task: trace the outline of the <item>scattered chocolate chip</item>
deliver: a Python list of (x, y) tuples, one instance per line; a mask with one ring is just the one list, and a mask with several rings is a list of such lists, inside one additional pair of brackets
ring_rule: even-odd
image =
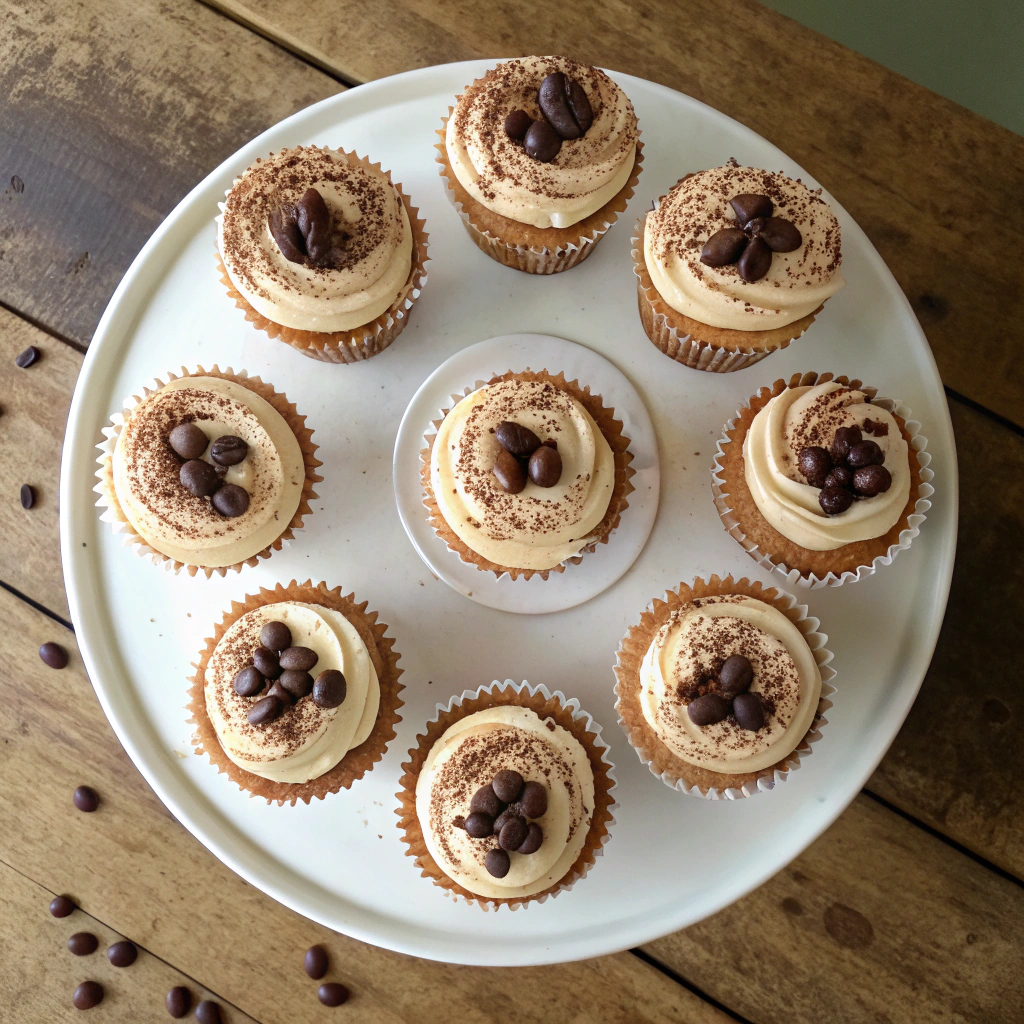
[(546, 120), (538, 120), (531, 125), (526, 133), (524, 140), (524, 148), (528, 156), (541, 162), (551, 162), (557, 155), (561, 146), (561, 138)]
[(98, 947), (98, 940), (96, 936), (87, 932), (78, 932), (70, 936), (67, 942), (67, 948), (74, 956), (83, 956), (92, 954)]
[(525, 784), (522, 775), (517, 771), (505, 769), (497, 772), (492, 781), (492, 788), (498, 799), (507, 804), (514, 802), (519, 796)]
[(137, 957), (137, 949), (131, 941), (127, 940), (121, 940), (111, 945), (107, 951), (107, 955), (110, 962), (113, 966), (121, 968), (129, 966), (134, 963)]
[(172, 1018), (179, 1019), (184, 1018), (188, 1013), (191, 1007), (191, 993), (185, 986), (177, 986), (169, 990), (165, 998), (165, 1004), (168, 1012)]
[(279, 716), (283, 708), (282, 703), (274, 696), (268, 695), (256, 703), (248, 712), (247, 719), (250, 725), (259, 726), (271, 722)]
[(202, 429), (192, 422), (186, 422), (177, 425), (170, 432), (168, 436), (168, 442), (173, 450), (182, 458), (186, 460), (197, 460), (203, 455), (209, 443), (207, 436)]
[(210, 463), (199, 459), (193, 459), (183, 463), (179, 471), (179, 478), (181, 483), (189, 492), (198, 497), (204, 497), (212, 495), (222, 486), (222, 482), (215, 469)]
[(836, 463), (844, 462), (850, 449), (862, 440), (862, 433), (857, 425), (846, 427), (841, 427), (837, 429), (830, 449), (832, 457)]
[(531, 429), (511, 421), (503, 421), (497, 425), (495, 433), (497, 440), (505, 450), (516, 456), (528, 456), (541, 445), (540, 439)]
[(867, 419), (863, 422), (863, 431), (874, 436), (887, 436), (889, 431), (889, 424), (883, 421), (878, 421)]
[(505, 877), (510, 869), (510, 858), (508, 852), (502, 849), (493, 849), (488, 851), (485, 857), (485, 867), (490, 875), (497, 878), (501, 878)]
[(319, 707), (326, 709), (337, 707), (345, 700), (347, 693), (347, 682), (342, 672), (332, 669), (323, 671), (317, 676), (313, 686), (313, 701)]
[(475, 792), (471, 800), (470, 807), (471, 812), (479, 812), (487, 815), (493, 819), (497, 817), (502, 811), (501, 803), (490, 784), (481, 787)]
[(253, 651), (253, 665), (262, 676), (268, 679), (275, 679), (280, 675), (281, 671), (278, 655), (271, 649), (261, 645)]
[(335, 982), (322, 984), (318, 989), (318, 999), (325, 1005), (331, 1007), (339, 1006), (345, 1003), (349, 997), (349, 990), (342, 984)]
[(864, 497), (872, 497), (885, 492), (891, 487), (892, 479), (890, 472), (883, 465), (871, 465), (858, 468), (852, 473), (852, 488), (860, 495)]
[(543, 840), (543, 833), (539, 825), (535, 823), (529, 823), (526, 837), (515, 852), (526, 855), (534, 853), (541, 847)]
[(285, 623), (275, 620), (266, 623), (262, 628), (260, 635), (260, 641), (263, 646), (273, 651), (280, 652), (291, 646), (291, 633), (289, 628)]
[(548, 795), (545, 787), (539, 782), (532, 781), (525, 784), (518, 800), (520, 812), (528, 818), (538, 818), (543, 816), (546, 812), (548, 804)]
[(504, 824), (498, 837), (499, 846), (503, 849), (509, 851), (516, 851), (526, 838), (528, 833), (528, 827), (523, 819), (519, 817), (512, 817)]
[(280, 652), (279, 663), (282, 669), (289, 670), (301, 670), (308, 671), (314, 667), (319, 659), (317, 653), (308, 647), (300, 646), (291, 646)]
[(489, 816), (481, 812), (473, 812), (466, 817), (464, 825), (466, 831), (472, 838), (487, 838), (493, 834), (493, 830), (494, 820)]
[(227, 518), (233, 518), (243, 515), (248, 509), (250, 502), (250, 497), (248, 493), (243, 487), (233, 484), (223, 484), (213, 494), (211, 501), (214, 509), (221, 515)]
[(725, 719), (729, 713), (730, 707), (729, 702), (723, 697), (716, 693), (708, 693), (691, 701), (687, 706), (688, 715), (693, 723), (698, 726), (712, 725)]
[(19, 194), (24, 192), (24, 188), (25, 186), (23, 180), (17, 175), (13, 175), (11, 179), (11, 186), (15, 193)]
[(502, 447), (497, 454), (492, 470), (500, 485), (507, 493), (513, 494), (520, 493), (526, 486), (526, 474), (520, 462), (509, 452)]
[(740, 654), (733, 654), (724, 661), (718, 675), (718, 685), (722, 694), (731, 698), (748, 690), (753, 680), (753, 667), (748, 658)]
[(68, 656), (66, 650), (59, 644), (49, 641), (42, 644), (38, 652), (41, 660), (49, 667), (57, 670), (62, 669), (68, 665)]
[(20, 500), (21, 504), (24, 509), (31, 509), (35, 503), (35, 492), (33, 487), (28, 484), (22, 484), (20, 490)]
[(844, 512), (852, 505), (854, 498), (850, 491), (844, 488), (827, 488), (820, 491), (818, 498), (820, 507), (828, 515), (838, 515)]
[(772, 201), (768, 196), (755, 194), (740, 194), (730, 199), (730, 204), (737, 217), (737, 221), (741, 228), (745, 228), (749, 221), (755, 218), (767, 218), (772, 216), (774, 209)]
[(17, 367), (24, 369), (30, 367), (39, 360), (41, 354), (38, 348), (34, 346), (29, 346), (17, 356), (15, 362)]
[(737, 722), (741, 728), (751, 731), (757, 731), (765, 725), (765, 715), (761, 697), (755, 692), (739, 693), (733, 700), (732, 709)]
[(755, 237), (749, 241), (738, 261), (738, 271), (741, 278), (748, 283), (753, 283), (763, 278), (771, 268), (772, 258), (772, 251), (767, 244), (759, 238)]
[(805, 477), (810, 485), (817, 487), (822, 487), (825, 479), (833, 466), (832, 460), (825, 448), (818, 446), (808, 446), (800, 450), (798, 457), (798, 465), (801, 472)]
[(766, 218), (756, 218), (746, 226), (754, 236), (762, 239), (773, 252), (785, 253), (796, 250), (802, 243), (802, 235), (793, 223), (785, 219), (770, 216)]
[(529, 460), (528, 470), (531, 481), (538, 486), (547, 488), (555, 486), (559, 481), (562, 470), (562, 461), (557, 449), (542, 445), (534, 451)]
[(271, 211), (268, 218), (268, 224), (270, 231), (282, 254), (290, 262), (300, 264), (306, 263), (306, 258), (304, 241), (298, 227), (295, 206), (288, 205)]
[(252, 697), (260, 693), (264, 688), (266, 680), (258, 669), (254, 665), (245, 667), (238, 672), (233, 681), (233, 688), (238, 695), (244, 697)]
[(296, 703), (298, 698), (290, 691), (284, 688), (280, 677), (274, 681), (267, 692), (267, 697), (276, 699), (281, 706), (282, 711)]
[(242, 462), (247, 457), (249, 445), (242, 439), (233, 435), (222, 435), (214, 440), (210, 452), (210, 456), (213, 462), (221, 466), (231, 466)]
[(318, 262), (328, 255), (331, 243), (332, 223), (331, 215), (322, 196), (315, 188), (310, 187), (304, 193), (296, 206), (296, 219), (298, 228), (304, 240), (306, 253), (312, 261)]
[(304, 970), (311, 979), (318, 980), (324, 977), (328, 968), (328, 954), (322, 945), (314, 945), (307, 950), (304, 957)]
[(308, 671), (294, 669), (289, 669), (282, 672), (275, 685), (279, 685), (296, 701), (308, 695), (313, 691), (314, 683), (313, 678)]
[(846, 465), (841, 465), (833, 468), (826, 477), (822, 485), (824, 488), (847, 488), (851, 486), (853, 475), (850, 469)]
[(88, 786), (83, 785), (76, 788), (73, 795), (73, 802), (75, 807), (82, 812), (90, 813), (95, 811), (98, 807), (99, 803), (99, 797), (95, 790)]
[(749, 241), (744, 231), (738, 228), (726, 228), (715, 232), (704, 244), (701, 251), (700, 261), (708, 266), (719, 267), (731, 264), (737, 261)]
[(884, 461), (884, 454), (877, 442), (870, 440), (863, 440), (851, 446), (846, 457), (847, 464), (854, 469), (868, 466), (881, 465)]
[(504, 128), (507, 135), (512, 139), (516, 141), (522, 141), (533, 122), (526, 110), (518, 109), (509, 113), (506, 118), (504, 124)]
[(76, 909), (76, 905), (69, 897), (62, 895), (58, 895), (49, 903), (49, 911), (52, 916), (56, 918), (63, 918), (68, 916)]
[(196, 1019), (199, 1024), (222, 1024), (222, 1019), (219, 1004), (210, 1000), (203, 1000), (198, 1005), (196, 1009)]
[(98, 1005), (103, 1001), (104, 991), (100, 984), (92, 980), (82, 982), (76, 987), (73, 997), (73, 1004), (77, 1009), (86, 1010)]

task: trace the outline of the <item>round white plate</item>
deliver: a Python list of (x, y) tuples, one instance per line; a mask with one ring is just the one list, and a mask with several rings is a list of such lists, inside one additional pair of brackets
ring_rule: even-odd
[[(538, 614), (566, 610), (595, 597), (620, 579), (638, 557), (652, 530), (657, 512), (660, 487), (657, 444), (650, 416), (638, 392), (620, 370), (586, 346), (544, 335), (522, 334), (494, 337), (457, 352), (437, 369), (416, 392), (403, 417), (396, 440), (393, 469), (396, 502), (403, 525), (417, 552), (432, 572), (460, 594), (488, 607), (523, 614)], [(599, 545), (577, 565), (569, 565), (563, 573), (552, 573), (546, 581), (539, 577), (513, 580), (507, 574), (499, 578), (464, 561), (435, 534), (423, 502), (420, 453), (425, 446), (425, 435), (435, 433), (431, 423), (461, 398), (466, 387), (475, 387), (509, 370), (520, 371), (528, 369), (561, 372), (602, 397), (623, 424), (622, 432), (630, 441), (633, 491), (611, 542)]]
[[(736, 159), (809, 178), (793, 161), (742, 126), (683, 95), (626, 75), (614, 75), (633, 100), (644, 132), (645, 167), (629, 209), (588, 261), (566, 274), (541, 279), (503, 268), (476, 250), (444, 195), (433, 158), (434, 133), (453, 96), (489, 65), (472, 62), (420, 70), (357, 88), (302, 111), (247, 145), (204, 180), (157, 230), (119, 286), (89, 348), (71, 410), (62, 467), (61, 532), (68, 595), (84, 659), (102, 706), (134, 763), (177, 818), (233, 870), (280, 901), (329, 927), (406, 953), (463, 963), (515, 965), (596, 956), (681, 928), (735, 900), (785, 866), (842, 811), (877, 764), (907, 713), (929, 663), (948, 592), (955, 538), (956, 471), (951, 429), (935, 362), (905, 298), (863, 233), (841, 208), (847, 287), (832, 299), (807, 335), (755, 367), (727, 376), (691, 371), (669, 360), (649, 343), (638, 320), (629, 251), (634, 218), (686, 172)], [(800, 595), (829, 635), (839, 687), (827, 734), (801, 772), (773, 792), (738, 802), (710, 803), (674, 794), (642, 767), (615, 723), (612, 667), (619, 638), (653, 597), (696, 575), (735, 573), (775, 583), (722, 529), (712, 500), (709, 473), (721, 426), (762, 383), (807, 369), (856, 375), (909, 404), (929, 441), (937, 493), (922, 535), (889, 567), (861, 583)], [(394, 440), (403, 413), (421, 383), (453, 354), (485, 337), (518, 332), (548, 333), (583, 343), (624, 371), (642, 396), (659, 438), (663, 494), (655, 527), (640, 557), (615, 585), (578, 608), (542, 616), (513, 616), (466, 600), (427, 571), (401, 527), (390, 478)], [(450, 901), (420, 876), (397, 837), (394, 796), (402, 760), (438, 701), (505, 677), (562, 689), (602, 723), (619, 776), (617, 824), (604, 856), (581, 885), (539, 907), (489, 914)], [(184, 705), (190, 663), (231, 599), (294, 577), (345, 586), (379, 610), (402, 654), (404, 718), (386, 757), (353, 789), (307, 807), (279, 808), (250, 800), (191, 749)], [(94, 509), (95, 447), (107, 418), (150, 377), (199, 363), (245, 368), (285, 392), (308, 418), (325, 464), (314, 513), (292, 544), (255, 568), (212, 580), (163, 572), (125, 548)], [(214, 216), (231, 179), (260, 154), (299, 143), (333, 144), (368, 153), (391, 169), (426, 218), (430, 235), (429, 281), (405, 332), (388, 351), (362, 364), (336, 367), (314, 362), (252, 329), (223, 293), (214, 270)]]

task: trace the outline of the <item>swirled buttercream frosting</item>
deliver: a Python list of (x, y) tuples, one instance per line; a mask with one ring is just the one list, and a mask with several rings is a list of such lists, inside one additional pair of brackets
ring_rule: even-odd
[[(540, 228), (566, 228), (595, 213), (626, 185), (633, 170), (638, 136), (637, 120), (631, 103), (619, 87), (602, 71), (563, 56), (535, 57), (511, 60), (498, 65), (464, 91), (447, 123), (445, 145), (453, 172), (469, 194), (486, 209), (512, 220)], [(556, 157), (545, 164), (528, 155), (522, 143), (509, 138), (504, 128), (506, 117), (515, 110), (524, 110), (534, 121), (543, 119), (537, 98), (541, 81), (554, 72), (563, 73), (584, 88), (593, 112), (593, 122), (580, 138), (563, 141)]]

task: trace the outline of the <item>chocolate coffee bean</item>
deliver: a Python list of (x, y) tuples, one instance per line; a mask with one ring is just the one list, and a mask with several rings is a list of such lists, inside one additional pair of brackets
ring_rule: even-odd
[(838, 515), (846, 511), (852, 505), (854, 498), (850, 491), (844, 488), (827, 488), (820, 491), (818, 498), (820, 507), (828, 515)]
[(859, 426), (853, 425), (848, 427), (841, 427), (837, 429), (830, 450), (835, 463), (843, 463), (850, 449), (862, 440), (862, 434)]
[(506, 807), (494, 820), (492, 831), (493, 835), (499, 835), (506, 824), (511, 820), (515, 818), (521, 818), (516, 808), (512, 807)]
[(748, 229), (757, 237), (761, 238), (770, 248), (774, 252), (784, 253), (796, 250), (803, 243), (801, 234), (794, 224), (784, 218), (772, 217), (756, 218), (757, 226), (753, 228), (753, 223), (747, 225)]
[(74, 956), (83, 956), (92, 954), (98, 947), (98, 940), (95, 935), (87, 932), (78, 932), (69, 937), (67, 941), (67, 948)]
[(98, 795), (95, 790), (88, 786), (83, 785), (76, 788), (73, 794), (73, 802), (75, 807), (79, 810), (86, 813), (91, 813), (97, 810), (100, 801)]
[(200, 1024), (222, 1024), (222, 1017), (218, 1003), (208, 1000), (203, 1000), (198, 1005), (196, 1009), (196, 1021)]
[(755, 218), (770, 218), (774, 209), (772, 201), (768, 196), (755, 194), (740, 194), (730, 199), (730, 204), (737, 217), (737, 221), (741, 227), (746, 227), (749, 221)]
[(21, 504), (24, 509), (31, 509), (35, 503), (35, 492), (33, 487), (28, 484), (23, 484), (20, 489), (20, 500)]
[(131, 941), (127, 940), (121, 940), (111, 945), (107, 951), (107, 955), (110, 962), (113, 966), (121, 968), (129, 966), (134, 963), (137, 958), (137, 949)]
[(588, 97), (582, 86), (574, 79), (567, 76), (566, 81), (567, 85), (566, 94), (568, 105), (573, 118), (580, 130), (580, 135), (585, 135), (593, 123), (593, 111)]
[(537, 120), (530, 126), (524, 138), (524, 149), (528, 156), (540, 162), (550, 162), (557, 156), (561, 146), (561, 138), (546, 120)]
[(308, 695), (313, 691), (314, 682), (312, 677), (308, 671), (290, 669), (282, 672), (276, 682), (296, 701)]
[(172, 1018), (179, 1019), (184, 1018), (188, 1013), (191, 1007), (191, 994), (185, 986), (177, 986), (169, 990), (165, 998), (165, 1004), (168, 1012)]
[(211, 464), (199, 459), (192, 459), (184, 463), (179, 469), (179, 479), (182, 485), (191, 493), (197, 497), (205, 497), (213, 494), (221, 487), (222, 482), (215, 469)]
[(724, 228), (711, 235), (702, 248), (700, 257), (700, 261), (706, 265), (716, 267), (728, 265), (737, 261), (749, 241), (744, 231), (738, 228)]
[(202, 429), (192, 422), (180, 423), (171, 430), (168, 436), (168, 442), (173, 450), (182, 458), (186, 460), (199, 459), (206, 450), (209, 443), (207, 436)]
[(280, 652), (291, 646), (291, 633), (289, 628), (285, 623), (275, 620), (266, 623), (261, 629), (260, 642), (263, 646), (273, 651)]
[(823, 486), (825, 478), (832, 468), (832, 460), (828, 452), (821, 446), (808, 446), (800, 450), (798, 457), (798, 466), (810, 485), (817, 487)]
[(467, 816), (465, 820), (465, 830), (472, 838), (487, 838), (493, 834), (494, 820), (489, 816), (480, 812), (474, 812)]
[(332, 228), (332, 218), (323, 198), (315, 188), (310, 187), (306, 190), (296, 206), (296, 219), (299, 230), (304, 240), (306, 253), (313, 262), (321, 261), (330, 251)]
[(313, 686), (313, 701), (319, 707), (326, 709), (337, 707), (344, 702), (347, 692), (347, 683), (343, 673), (337, 670), (325, 670), (317, 676)]
[(100, 984), (92, 980), (82, 982), (76, 987), (73, 997), (73, 1003), (76, 1008), (82, 1010), (92, 1009), (103, 1001), (104, 991)]
[(289, 690), (285, 689), (281, 682), (281, 676), (271, 684), (266, 696), (269, 698), (275, 698), (280, 704), (283, 710), (292, 706), (298, 699)]
[(238, 695), (244, 697), (252, 697), (258, 694), (264, 689), (266, 680), (259, 670), (253, 665), (244, 667), (236, 675), (233, 682), (233, 688)]
[(884, 461), (884, 454), (877, 442), (870, 440), (863, 440), (851, 446), (846, 457), (847, 464), (854, 469), (867, 466), (881, 465)]
[(18, 368), (27, 368), (33, 365), (40, 357), (40, 350), (34, 346), (29, 346), (16, 357), (15, 363)]
[(730, 707), (729, 702), (718, 693), (708, 693), (691, 701), (687, 707), (688, 714), (692, 722), (698, 726), (712, 725), (725, 719), (729, 713)]
[(300, 646), (291, 646), (280, 653), (279, 662), (282, 669), (289, 670), (302, 670), (307, 671), (313, 668), (319, 659), (317, 653), (308, 647)]
[(233, 518), (243, 515), (248, 509), (250, 502), (250, 497), (247, 491), (240, 486), (233, 484), (223, 484), (213, 494), (211, 501), (213, 507), (218, 513), (226, 518)]
[(270, 231), (282, 254), (291, 263), (304, 264), (306, 260), (305, 243), (297, 223), (296, 209), (290, 205), (271, 211), (268, 220), (268, 224)]
[(270, 649), (264, 646), (258, 646), (253, 653), (253, 665), (262, 676), (268, 679), (276, 679), (281, 672), (278, 655)]
[(543, 816), (546, 812), (548, 804), (548, 795), (545, 787), (539, 782), (532, 781), (525, 784), (518, 800), (519, 811), (528, 818), (538, 818)]
[(317, 995), (322, 1004), (331, 1007), (336, 1007), (344, 1004), (349, 997), (349, 991), (343, 984), (335, 982), (322, 984), (318, 989)]
[(890, 472), (883, 465), (871, 465), (856, 469), (853, 473), (852, 480), (852, 486), (857, 493), (864, 497), (872, 497), (885, 492), (891, 487), (892, 479)]
[(479, 812), (487, 815), (493, 819), (497, 817), (503, 809), (499, 800), (492, 787), (488, 784), (478, 789), (472, 797), (470, 807), (471, 812)]
[(222, 466), (232, 466), (244, 461), (248, 453), (248, 444), (242, 439), (233, 435), (222, 435), (214, 440), (210, 452), (210, 457), (215, 464)]
[(503, 849), (493, 849), (488, 851), (485, 857), (485, 867), (490, 875), (497, 878), (501, 878), (505, 877), (510, 869), (510, 858), (508, 853)]
[(757, 731), (765, 725), (765, 715), (763, 705), (759, 694), (752, 692), (745, 692), (737, 695), (733, 700), (732, 710), (738, 725), (745, 730)]
[(543, 833), (539, 825), (535, 823), (529, 823), (526, 837), (517, 849), (517, 853), (528, 855), (534, 853), (541, 847), (543, 840)]
[(772, 258), (772, 251), (767, 244), (759, 238), (755, 237), (749, 241), (738, 261), (738, 269), (739, 275), (746, 283), (753, 283), (763, 278), (771, 268)]
[(328, 968), (328, 954), (322, 945), (314, 945), (307, 950), (304, 957), (304, 970), (311, 979), (318, 980), (324, 977)]
[(62, 895), (58, 895), (49, 903), (49, 911), (52, 916), (56, 918), (63, 918), (69, 916), (76, 908), (75, 904), (69, 897)]
[(519, 796), (525, 784), (522, 776), (519, 772), (512, 770), (502, 770), (497, 772), (492, 781), (492, 788), (498, 799), (507, 804), (514, 802)]
[(39, 657), (46, 665), (52, 669), (60, 670), (67, 666), (68, 662), (68, 656), (66, 650), (55, 642), (49, 641), (41, 645), (39, 649)]
[(512, 139), (516, 141), (522, 141), (533, 122), (526, 110), (518, 109), (509, 113), (505, 119), (504, 126), (506, 134)]
[(282, 703), (274, 696), (268, 695), (256, 703), (248, 712), (247, 719), (251, 726), (260, 726), (270, 723), (280, 715), (283, 709)]
[(522, 466), (516, 458), (508, 451), (503, 448), (498, 452), (492, 471), (504, 491), (511, 494), (520, 493), (525, 487), (527, 478)]
[(731, 698), (748, 690), (753, 680), (754, 671), (751, 662), (744, 655), (735, 654), (728, 657), (723, 663), (718, 676), (718, 684), (720, 692), (727, 697)]
[(520, 424), (510, 421), (502, 421), (497, 427), (495, 432), (496, 438), (505, 450), (516, 456), (528, 456), (542, 444), (539, 437), (530, 429)]
[(832, 469), (826, 477), (822, 486), (826, 488), (847, 488), (852, 485), (853, 473), (848, 467), (843, 464)]
[(508, 851), (516, 851), (526, 838), (528, 833), (528, 827), (523, 819), (519, 817), (513, 817), (506, 821), (499, 834), (498, 841), (501, 848)]
[(554, 72), (544, 79), (539, 87), (538, 100), (541, 111), (548, 122), (561, 139), (570, 140), (579, 138), (582, 133), (574, 117), (569, 104), (568, 92), (569, 88), (567, 76), (561, 72)]
[(557, 449), (543, 445), (534, 451), (529, 460), (528, 471), (531, 481), (538, 486), (547, 488), (555, 486), (559, 481), (562, 470), (562, 461)]

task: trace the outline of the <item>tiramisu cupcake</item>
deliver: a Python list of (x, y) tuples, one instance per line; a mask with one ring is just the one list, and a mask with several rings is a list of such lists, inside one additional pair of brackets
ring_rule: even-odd
[(887, 564), (918, 535), (933, 492), (926, 443), (906, 406), (876, 396), (875, 389), (843, 377), (808, 372), (761, 389), (730, 422), (720, 443), (713, 474), (714, 495), (722, 520), (733, 537), (759, 562), (786, 575), (792, 583), (815, 586), (834, 585), (872, 573), (880, 564)]
[(570, 887), (590, 869), (609, 836), (613, 806), (611, 791), (615, 784), (599, 725), (560, 693), (507, 680), (453, 699), (426, 727), (403, 770), (398, 812), (403, 841), (425, 877), (452, 894), (489, 909), (539, 901)]
[(501, 63), (472, 84), (457, 98), (439, 134), (438, 158), (449, 195), (474, 243), (497, 262), (529, 273), (550, 274), (569, 269), (586, 258), (623, 211), (638, 181), (642, 159), (636, 117), (629, 99), (604, 72), (566, 57), (525, 57)]
[(428, 447), (421, 453), (425, 500), (436, 534), (464, 561), (500, 576), (507, 573), (514, 579), (563, 571), (567, 562), (578, 562), (582, 554), (607, 541), (629, 502), (632, 453), (611, 408), (577, 381), (567, 382), (564, 376), (528, 371), (505, 374), (472, 391), (433, 424), (437, 432), (426, 437)]
[(287, 398), (257, 378), (215, 367), (208, 372), (201, 367), (192, 373), (172, 374), (127, 402), (124, 412), (113, 417), (100, 448), (97, 490), (103, 514), (138, 552), (177, 571), (185, 567), (191, 576), (201, 569), (208, 576), (255, 564), (276, 550), (299, 529), (314, 497), (313, 484), (321, 479), (312, 432)]
[(833, 656), (823, 647), (828, 638), (817, 631), (818, 623), (789, 596), (747, 581), (712, 577), (708, 584), (699, 579), (653, 602), (620, 644), (616, 669), (616, 707), (621, 725), (640, 758), (666, 784), (685, 793), (714, 799), (745, 797), (770, 788), (797, 768), (818, 736), (834, 690), (827, 681), (835, 675), (828, 663)]
[(426, 234), (415, 209), (387, 172), (354, 153), (317, 147), (295, 147), (256, 161), (230, 188), (218, 220), (218, 267), (226, 290), (254, 327), (314, 358), (341, 364), (366, 359), (384, 350), (402, 331), (425, 282)]
[(189, 707), (194, 728), (193, 745), (244, 791), (271, 802), (295, 804), (349, 787), (381, 759), (400, 719), (398, 654), (377, 615), (338, 588), (294, 582), (236, 601), (215, 628), (199, 658), (191, 683)]
[(749, 365), (786, 346), (808, 328), (827, 299), (843, 287), (840, 226), (834, 214), (819, 192), (781, 173), (730, 164), (685, 176), (637, 222), (633, 251), (640, 317), (648, 337), (660, 350), (688, 367), (726, 373)]

